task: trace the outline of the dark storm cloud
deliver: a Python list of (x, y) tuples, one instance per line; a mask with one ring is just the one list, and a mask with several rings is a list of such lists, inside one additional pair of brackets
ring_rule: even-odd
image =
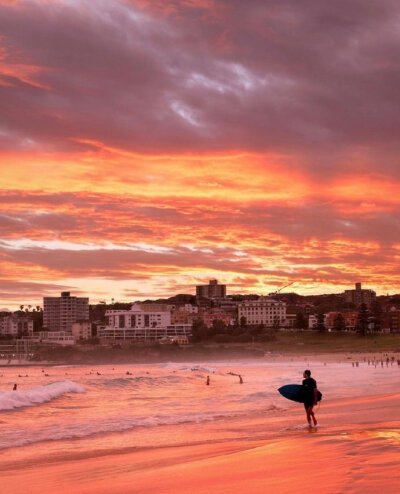
[[(400, 38), (398, 23), (400, 4), (392, 0), (319, 2), (227, 1), (202, 3), (168, 2), (168, 8), (157, 2), (71, 1), (53, 2), (22, 1), (16, 7), (0, 5), (3, 63), (12, 68), (4, 75), (0, 93), (2, 121), (1, 128), (4, 146), (57, 148), (70, 150), (81, 149), (83, 145), (71, 139), (78, 137), (137, 151), (168, 152), (188, 152), (239, 149), (285, 153), (303, 153), (300, 160), (320, 170), (336, 165), (347, 166), (349, 156), (371, 167), (396, 171), (400, 117), (398, 110), (400, 73), (397, 57)], [(25, 65), (37, 68), (26, 75)]]

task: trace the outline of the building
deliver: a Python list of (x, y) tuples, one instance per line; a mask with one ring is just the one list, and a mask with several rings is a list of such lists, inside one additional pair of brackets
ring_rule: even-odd
[[(308, 318), (308, 327), (313, 330), (317, 328), (318, 324), (318, 315), (314, 314), (310, 314)], [(324, 314), (324, 324), (326, 328), (326, 320), (327, 316), (328, 315)]]
[(391, 308), (391, 310), (384, 314), (384, 316), (382, 322), (382, 330), (385, 332), (395, 333), (399, 333), (400, 331), (400, 311), (395, 308)]
[(351, 312), (330, 312), (326, 314), (325, 319), (325, 324), (328, 329), (335, 329), (335, 322), (338, 315), (340, 314), (343, 316), (345, 328), (347, 330), (353, 331), (356, 330), (358, 319), (358, 312), (353, 311)]
[(29, 317), (17, 314), (13, 314), (11, 315), (7, 315), (0, 318), (0, 335), (5, 336), (10, 336), (14, 338), (18, 338), (25, 336), (27, 337), (33, 335), (33, 321)]
[(269, 327), (278, 326), (286, 326), (286, 303), (265, 297), (261, 297), (257, 300), (249, 300), (243, 301), (238, 304), (238, 320), (241, 325), (244, 317), (245, 325), (257, 325), (262, 324)]
[(89, 320), (89, 299), (85, 297), (79, 297), (71, 296), (69, 292), (62, 292), (60, 297), (44, 297), (43, 302), (44, 309), (43, 312), (43, 327), (51, 331), (64, 331), (71, 332), (73, 323), (82, 320)]
[(107, 326), (104, 328), (98, 328), (98, 332), (97, 335), (102, 344), (107, 343), (118, 343), (162, 341), (164, 342), (169, 338), (172, 342), (181, 340), (186, 342), (192, 334), (192, 325), (186, 324), (172, 324), (166, 327), (146, 328), (141, 329), (127, 328), (115, 328)]
[(107, 310), (106, 315), (108, 322), (105, 327), (98, 327), (97, 332), (97, 336), (102, 340), (111, 340), (115, 341), (136, 340), (144, 341), (159, 340), (163, 338), (168, 338), (189, 337), (191, 334), (192, 324), (179, 323), (173, 324), (171, 320), (171, 311), (169, 306), (158, 304), (135, 304), (128, 310)]
[(75, 345), (76, 341), (75, 337), (69, 332), (61, 331), (57, 331), (53, 332), (49, 331), (42, 331), (34, 335), (34, 340), (40, 343), (47, 344), (54, 344), (58, 345), (65, 346)]
[(194, 314), (198, 313), (199, 308), (198, 307), (198, 306), (188, 303), (177, 307), (176, 309), (180, 311), (189, 313)]
[(196, 319), (202, 320), (206, 327), (211, 328), (213, 325), (214, 320), (223, 322), (227, 326), (234, 325), (236, 321), (236, 316), (233, 316), (232, 313), (224, 311), (223, 309), (217, 308), (211, 308), (213, 309), (203, 310), (197, 315)]
[(72, 324), (72, 329), (71, 331), (76, 340), (86, 340), (91, 338), (92, 336), (92, 326), (90, 322), (88, 321), (78, 321)]
[(200, 285), (196, 286), (196, 298), (206, 298), (211, 299), (226, 298), (226, 285), (218, 284), (218, 281), (214, 279), (215, 280), (210, 280), (208, 285)]
[(356, 308), (364, 304), (368, 307), (370, 307), (372, 303), (376, 300), (376, 294), (373, 290), (367, 289), (362, 289), (361, 283), (355, 283), (355, 289), (351, 290), (345, 290), (344, 295), (346, 302), (355, 304)]

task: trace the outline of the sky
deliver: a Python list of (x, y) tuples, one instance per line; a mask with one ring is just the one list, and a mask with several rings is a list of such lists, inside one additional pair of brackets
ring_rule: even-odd
[(293, 282), (289, 290), (304, 294), (341, 292), (358, 281), (382, 294), (400, 292), (400, 213), (400, 67), (398, 60), (400, 37), (400, 2), (393, 0), (303, 0), (35, 0), (0, 0), (0, 307), (16, 307), (22, 304), (40, 304), (43, 296), (56, 295), (62, 290), (90, 297), (90, 301), (127, 301), (194, 292), (194, 286), (214, 278), (228, 285), (228, 293), (268, 293)]

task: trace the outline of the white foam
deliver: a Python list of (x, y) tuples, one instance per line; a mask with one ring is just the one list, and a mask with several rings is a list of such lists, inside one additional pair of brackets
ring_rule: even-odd
[(85, 389), (71, 381), (60, 381), (26, 390), (14, 391), (0, 391), (0, 411), (11, 410), (24, 407), (37, 406), (50, 401), (68, 393), (85, 393)]

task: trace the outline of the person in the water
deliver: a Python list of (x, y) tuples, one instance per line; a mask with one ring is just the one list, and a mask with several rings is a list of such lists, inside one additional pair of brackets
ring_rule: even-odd
[(14, 384), (13, 389), (15, 392), (17, 389), (17, 384)]
[(302, 385), (303, 389), (304, 405), (306, 411), (308, 426), (312, 426), (311, 419), (313, 422), (314, 427), (318, 424), (314, 414), (313, 409), (314, 406), (317, 405), (317, 384), (315, 380), (311, 376), (311, 370), (305, 370), (303, 374), (303, 378)]

